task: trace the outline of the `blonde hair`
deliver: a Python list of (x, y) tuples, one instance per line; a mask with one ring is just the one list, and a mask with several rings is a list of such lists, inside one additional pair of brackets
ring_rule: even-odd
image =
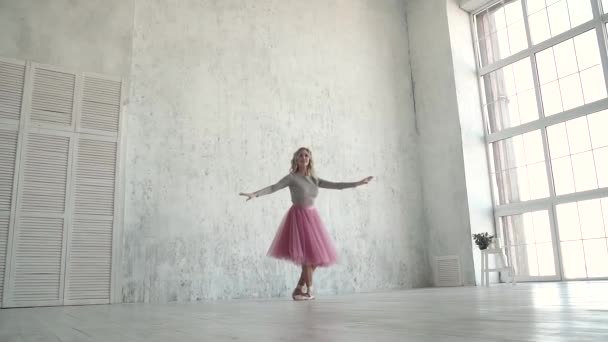
[(309, 156), (309, 163), (306, 170), (305, 175), (315, 177), (314, 164), (312, 157), (312, 153), (309, 148), (304, 147), (300, 147), (293, 155), (291, 162), (291, 166), (290, 171), (292, 173), (296, 173), (299, 171), (298, 168), (298, 161), (297, 163), (298, 156), (301, 151), (305, 151), (308, 152)]

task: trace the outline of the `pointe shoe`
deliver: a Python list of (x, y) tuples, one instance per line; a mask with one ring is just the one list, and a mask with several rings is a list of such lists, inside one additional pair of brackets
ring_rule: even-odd
[(304, 296), (307, 297), (306, 300), (313, 300), (317, 297), (314, 296), (313, 288), (312, 286), (308, 288), (306, 293), (304, 293)]
[(295, 301), (301, 301), (306, 300), (308, 299), (306, 295), (303, 293), (302, 288), (302, 287), (296, 287), (292, 293), (292, 299)]

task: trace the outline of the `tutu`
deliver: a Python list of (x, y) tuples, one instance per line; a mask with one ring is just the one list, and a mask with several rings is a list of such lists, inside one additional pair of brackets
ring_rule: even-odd
[(284, 218), (270, 247), (268, 252), (268, 256), (291, 261), (299, 265), (326, 266), (336, 263), (337, 259), (337, 254), (333, 243), (318, 214), (316, 208), (312, 207), (305, 208), (300, 206), (294, 205), (289, 210)]

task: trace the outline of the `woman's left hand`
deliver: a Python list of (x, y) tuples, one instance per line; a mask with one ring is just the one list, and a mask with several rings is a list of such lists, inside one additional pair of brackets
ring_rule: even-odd
[(370, 176), (368, 177), (367, 177), (360, 181), (359, 182), (360, 185), (364, 185), (369, 183), (373, 178), (374, 177)]

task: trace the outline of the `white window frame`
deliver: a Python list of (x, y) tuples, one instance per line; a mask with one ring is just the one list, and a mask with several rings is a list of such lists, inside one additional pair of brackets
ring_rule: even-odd
[[(493, 186), (491, 186), (495, 223), (496, 228), (500, 226), (501, 217), (522, 214), (533, 211), (542, 210), (548, 210), (552, 233), (556, 272), (556, 276), (536, 277), (517, 276), (517, 281), (565, 280), (560, 246), (559, 231), (557, 227), (556, 205), (593, 199), (608, 197), (608, 187), (562, 195), (556, 195), (554, 185), (548, 141), (546, 130), (549, 126), (608, 109), (608, 97), (579, 107), (546, 117), (542, 109), (542, 100), (536, 62), (536, 53), (573, 38), (592, 29), (596, 30), (602, 68), (607, 90), (608, 88), (608, 34), (606, 26), (608, 22), (608, 13), (603, 13), (602, 0), (575, 0), (579, 1), (590, 1), (594, 18), (589, 21), (535, 45), (533, 45), (529, 26), (527, 8), (527, 0), (521, 0), (522, 11), (528, 44), (528, 48), (486, 66), (482, 66), (477, 42), (478, 38), (475, 17), (489, 8), (503, 2), (503, 0), (496, 0), (488, 3), (482, 7), (471, 13), (471, 27), (476, 60), (479, 91), (482, 95), (482, 77), (492, 72), (526, 58), (530, 59), (532, 69), (539, 119), (532, 122), (490, 133), (486, 115), (482, 115), (484, 127), (487, 159), (489, 163), (494, 163), (490, 149), (492, 143), (536, 130), (541, 130), (549, 191), (549, 197), (540, 199), (504, 204), (498, 204), (497, 195)], [(598, 277), (596, 278), (569, 278), (566, 280), (606, 280), (608, 277)], [(484, 99), (480, 97), (480, 105), (483, 111)], [(488, 173), (491, 180), (492, 174), (489, 168)]]

